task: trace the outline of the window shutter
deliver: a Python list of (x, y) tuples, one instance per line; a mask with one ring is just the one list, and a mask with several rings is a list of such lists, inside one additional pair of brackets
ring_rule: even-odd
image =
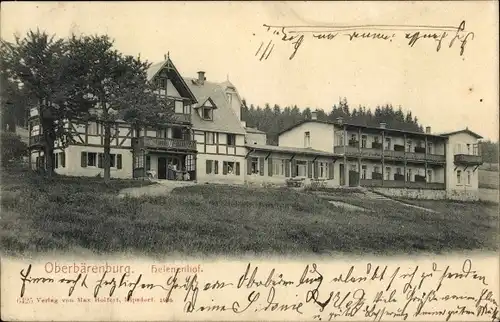
[(250, 175), (252, 174), (252, 159), (250, 156), (247, 160), (247, 174)]
[(62, 152), (61, 155), (61, 166), (64, 167), (65, 167), (65, 152)]
[(87, 167), (87, 153), (85, 152), (81, 152), (81, 167)]
[(328, 179), (334, 179), (334, 164), (333, 162), (329, 162), (328, 164), (328, 168), (329, 174)]
[(308, 178), (312, 178), (312, 169), (313, 169), (312, 165), (312, 161), (307, 161), (307, 174)]
[(223, 163), (223, 175), (227, 175), (228, 170), (227, 167), (227, 163), (225, 160)]
[(316, 180), (319, 176), (319, 162), (315, 161), (314, 164), (314, 177)]
[(219, 161), (215, 160), (213, 161), (214, 163), (214, 173), (217, 174), (219, 173), (218, 168)]
[(268, 175), (271, 176), (273, 175), (273, 163), (272, 158), (268, 158)]
[[(151, 170), (151, 158), (148, 154), (146, 157), (146, 169), (147, 171)], [(121, 159), (121, 154), (120, 156), (120, 161)]]
[[(122, 156), (121, 154), (117, 154), (116, 157), (117, 169), (122, 169)], [(147, 162), (147, 159), (146, 160)]]
[(236, 170), (235, 168), (236, 175), (238, 175), (239, 177), (240, 173), (240, 163), (238, 162), (236, 162)]
[(289, 160), (285, 160), (285, 177), (290, 177), (290, 162)]
[(211, 160), (206, 160), (206, 174), (210, 174), (211, 172)]
[(98, 153), (98, 168), (103, 168), (103, 155), (102, 153)]
[(295, 158), (293, 161), (292, 159), (291, 166), (291, 175), (292, 177), (296, 177), (297, 175), (296, 162)]
[(260, 157), (259, 160), (259, 172), (261, 176), (264, 176), (264, 170), (265, 172), (264, 164), (265, 160), (264, 157)]
[(52, 153), (52, 155), (51, 160), (53, 169), (57, 168), (57, 164), (56, 159), (57, 157), (55, 153)]

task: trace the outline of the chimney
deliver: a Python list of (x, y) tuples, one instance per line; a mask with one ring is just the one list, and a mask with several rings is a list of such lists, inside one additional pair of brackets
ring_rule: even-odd
[(203, 85), (205, 80), (206, 80), (205, 73), (204, 71), (198, 71), (198, 83), (202, 85)]
[(386, 123), (385, 122), (381, 122), (380, 124), (380, 128), (381, 128), (385, 129), (386, 127)]
[(341, 125), (343, 124), (343, 118), (341, 117), (339, 117), (336, 119), (338, 124)]
[(431, 132), (431, 127), (429, 126), (427, 126), (425, 130), (426, 135), (427, 134), (430, 134)]
[(317, 116), (318, 112), (316, 111), (312, 111), (311, 114), (311, 120), (317, 120)]

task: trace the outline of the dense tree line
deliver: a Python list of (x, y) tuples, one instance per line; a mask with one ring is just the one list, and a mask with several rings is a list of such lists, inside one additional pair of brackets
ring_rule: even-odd
[[(392, 105), (377, 106), (374, 111), (363, 106), (351, 109), (346, 98), (343, 98), (327, 112), (321, 109), (317, 109), (317, 118), (322, 121), (328, 121), (335, 122), (340, 116), (344, 122), (360, 125), (369, 126), (379, 126), (383, 121), (389, 129), (390, 128), (418, 132), (423, 132), (423, 127), (418, 122), (418, 118), (412, 115), (411, 110), (404, 113), (401, 107), (394, 109)], [(248, 106), (246, 101), (243, 99), (242, 114), (242, 119), (247, 122), (248, 126), (256, 128), (267, 133), (268, 137), (268, 143), (276, 145), (278, 133), (306, 119), (310, 119), (312, 110), (310, 108), (306, 108), (301, 111), (297, 106), (287, 106), (283, 108), (276, 104), (272, 107), (267, 103), (263, 109), (259, 106), (255, 107), (252, 103)]]

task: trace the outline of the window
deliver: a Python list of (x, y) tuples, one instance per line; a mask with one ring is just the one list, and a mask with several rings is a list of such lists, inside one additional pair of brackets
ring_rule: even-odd
[(479, 155), (479, 148), (478, 144), (474, 144), (473, 147), (473, 154), (475, 155)]
[(407, 152), (412, 152), (411, 149), (412, 148), (412, 144), (411, 140), (408, 140), (407, 143)]
[(187, 155), (185, 159), (185, 163), (186, 171), (194, 171), (195, 169), (196, 162), (195, 161), (194, 155)]
[(183, 109), (183, 113), (186, 114), (191, 114), (191, 106), (186, 104), (187, 105), (184, 105)]
[(232, 134), (227, 134), (227, 144), (230, 146), (235, 146), (236, 144), (236, 135)]
[(97, 153), (87, 153), (87, 166), (92, 167), (96, 167), (97, 165)]
[(396, 173), (399, 175), (403, 174), (402, 173), (402, 169), (399, 167), (396, 168)]
[(175, 101), (175, 113), (182, 114), (184, 111), (184, 105), (182, 101)]
[(309, 132), (305, 132), (304, 137), (304, 147), (309, 148), (310, 146), (310, 132), (308, 131)]
[(378, 166), (374, 166), (374, 172), (376, 173), (380, 173), (380, 167)]
[(253, 174), (257, 174), (259, 173), (259, 169), (258, 158), (256, 157), (252, 157), (251, 162), (251, 173)]
[(58, 153), (53, 153), (53, 166), (54, 168), (58, 168), (59, 166)]
[(407, 171), (407, 181), (410, 182), (412, 178), (412, 171), (413, 170), (409, 169)]
[(116, 155), (114, 154), (110, 154), (110, 167), (112, 168), (116, 168)]
[(321, 178), (327, 178), (328, 176), (328, 163), (324, 162), (319, 162), (318, 167), (318, 172), (319, 170), (318, 177)]
[(455, 145), (455, 154), (460, 154), (461, 152), (461, 145), (462, 144), (458, 143)]
[(172, 138), (177, 139), (182, 139), (184, 138), (183, 133), (184, 135), (182, 128), (178, 127), (173, 127), (172, 130)]
[(228, 162), (224, 161), (223, 164), (224, 169), (223, 172), (224, 175), (239, 175), (239, 162)]
[(275, 159), (274, 158), (272, 162), (273, 166), (273, 175), (280, 176), (285, 176), (285, 160)]
[(357, 139), (357, 135), (355, 134), (351, 134), (351, 141), (356, 141)]
[(353, 171), (357, 171), (357, 165), (355, 164), (351, 164), (350, 166), (350, 170)]
[(90, 122), (88, 125), (88, 129), (87, 133), (90, 135), (97, 135), (98, 133), (98, 128), (97, 123), (93, 122)]
[(307, 162), (305, 161), (297, 161), (296, 165), (297, 175), (299, 177), (306, 177), (307, 175)]
[(467, 148), (467, 154), (470, 155), (471, 153), (471, 145), (470, 144), (466, 144)]
[(385, 150), (391, 150), (391, 138), (387, 138), (385, 139), (386, 141)]
[(362, 168), (361, 179), (366, 179), (367, 177), (367, 167), (366, 165), (362, 165)]
[(339, 131), (337, 136), (336, 135), (337, 145), (335, 146), (343, 146), (344, 144), (344, 138), (343, 131)]
[(204, 107), (203, 110), (203, 119), (207, 120), (211, 120), (212, 118), (212, 109), (207, 107)]
[(433, 146), (432, 142), (428, 142), (427, 145), (427, 153), (429, 154), (433, 154)]
[(461, 184), (461, 170), (457, 170), (457, 184)]
[(471, 171), (467, 171), (467, 184), (470, 185), (471, 183)]
[(432, 170), (428, 170), (427, 173), (427, 182), (431, 183), (432, 181)]
[(226, 94), (227, 100), (229, 103), (230, 104), (232, 104), (232, 94), (230, 93), (228, 93)]
[(386, 181), (387, 180), (391, 180), (391, 169), (390, 167), (386, 167), (385, 170)]
[(205, 132), (205, 140), (206, 144), (215, 144), (215, 133), (213, 132)]
[(374, 143), (379, 143), (379, 138), (380, 137), (376, 136), (374, 138)]
[(206, 160), (206, 174), (218, 174), (218, 163), (220, 163), (216, 160)]
[(367, 137), (366, 135), (362, 135), (361, 140), (361, 146), (362, 148), (366, 148), (367, 146)]

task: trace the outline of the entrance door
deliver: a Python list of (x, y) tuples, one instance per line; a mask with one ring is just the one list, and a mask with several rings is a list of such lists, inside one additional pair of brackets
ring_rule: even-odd
[(339, 174), (340, 184), (341, 186), (345, 185), (344, 168), (344, 164), (339, 164)]
[(163, 157), (158, 157), (158, 174), (157, 172), (158, 179), (166, 179), (167, 177), (167, 159)]

